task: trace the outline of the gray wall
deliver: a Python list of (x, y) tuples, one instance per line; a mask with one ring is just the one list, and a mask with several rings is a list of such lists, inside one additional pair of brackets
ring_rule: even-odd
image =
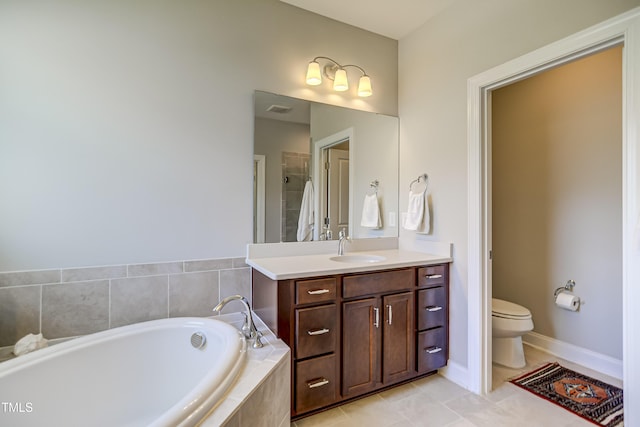
[[(225, 0), (186, 2), (148, 0), (79, 2), (70, 0), (40, 1), (9, 0), (0, 2), (0, 232), (0, 272), (29, 271), (0, 277), (0, 322), (5, 345), (38, 328), (56, 337), (66, 334), (86, 333), (121, 324), (108, 319), (124, 319), (130, 322), (171, 315), (172, 290), (187, 300), (180, 312), (203, 314), (201, 301), (212, 307), (225, 292), (249, 293), (250, 285), (247, 266), (233, 264), (243, 258), (252, 234), (253, 95), (256, 89), (397, 116), (397, 41), (333, 21), (274, 0)], [(364, 67), (373, 80), (375, 95), (364, 100), (355, 97), (355, 85), (348, 93), (336, 94), (328, 84), (310, 89), (304, 82), (307, 63), (318, 54)], [(220, 289), (211, 279), (196, 280), (191, 271), (153, 268), (144, 280), (121, 273), (124, 266), (151, 263), (185, 265), (193, 260), (213, 260), (208, 276), (219, 278)], [(119, 273), (111, 277), (110, 268), (88, 279), (74, 278), (72, 287), (61, 276), (61, 270), (113, 265)], [(134, 301), (153, 301), (153, 309), (136, 318), (136, 306), (127, 305), (121, 318), (113, 310), (128, 298)], [(188, 274), (198, 291), (172, 286), (170, 274)], [(113, 300), (117, 286), (129, 286), (126, 299)], [(45, 269), (45, 277), (30, 271)]]
[[(398, 237), (398, 132), (399, 122), (398, 118), (378, 114), (374, 115), (357, 111), (340, 111), (322, 104), (311, 104), (311, 135), (314, 142), (350, 128), (353, 130), (353, 138), (349, 146), (350, 155), (349, 166), (353, 171), (354, 182), (349, 184), (353, 190), (351, 197), (353, 212), (349, 212), (353, 220), (349, 228), (352, 237), (359, 238), (384, 237)], [(375, 180), (379, 180), (378, 199), (382, 225), (381, 229), (371, 229), (360, 226), (361, 222), (365, 195), (372, 191), (370, 183)], [(396, 222), (392, 226), (389, 218), (390, 214), (396, 214)]]
[[(536, 333), (622, 360), (622, 128), (622, 47), (617, 47), (546, 72), (492, 92), (492, 104), (493, 296), (522, 304), (532, 311)], [(554, 290), (570, 279), (576, 281), (575, 293), (587, 302), (577, 313), (560, 309), (553, 304)]]
[[(336, 22), (274, 0), (221, 0), (201, 2), (115, 1), (81, 2), (62, 0), (52, 2), (4, 1), (0, 4), (0, 60), (2, 67), (0, 106), (0, 271), (243, 256), (252, 235), (253, 91), (257, 89), (388, 114), (397, 114), (397, 42)], [(355, 97), (355, 89), (344, 94), (333, 93), (328, 83), (316, 89), (304, 84), (307, 63), (318, 54), (362, 66), (373, 77), (376, 93), (365, 100)]]
[[(454, 251), (451, 275), (450, 358), (463, 367), (467, 366), (467, 312), (468, 308), (467, 269), (467, 211), (467, 80), (477, 74), (640, 5), (638, 0), (603, 1), (599, 0), (532, 0), (522, 1), (500, 0), (458, 1), (399, 42), (399, 114), (401, 118), (400, 183), (408, 183), (423, 171), (429, 173), (433, 212), (433, 235), (424, 238), (400, 229), (400, 238), (421, 245), (421, 239), (454, 243)], [(401, 212), (408, 202), (407, 193), (401, 192), (400, 199)]]

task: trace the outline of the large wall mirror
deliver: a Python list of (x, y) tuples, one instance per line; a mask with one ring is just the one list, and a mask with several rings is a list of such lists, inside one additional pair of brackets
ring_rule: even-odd
[(328, 240), (336, 240), (342, 230), (354, 238), (398, 237), (398, 118), (379, 114), (303, 100), (256, 90), (254, 101), (255, 122), (254, 131), (254, 243), (265, 243)]

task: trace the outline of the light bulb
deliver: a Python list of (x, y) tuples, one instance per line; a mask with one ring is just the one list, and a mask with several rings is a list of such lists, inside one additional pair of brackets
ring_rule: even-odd
[(320, 85), (322, 81), (321, 76), (319, 63), (315, 61), (311, 61), (308, 66), (306, 78), (306, 83), (309, 85)]
[(337, 70), (336, 69), (334, 82), (333, 89), (337, 91), (344, 91), (348, 90), (348, 83), (346, 71), (341, 68)]
[(361, 97), (367, 97), (372, 95), (372, 92), (371, 81), (369, 77), (370, 76), (364, 75), (359, 79), (358, 91), (358, 95)]

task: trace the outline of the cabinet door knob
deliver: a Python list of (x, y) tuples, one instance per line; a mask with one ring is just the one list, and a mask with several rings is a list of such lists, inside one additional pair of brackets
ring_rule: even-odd
[(320, 328), (322, 329), (309, 330), (307, 331), (308, 335), (313, 336), (322, 335), (330, 332), (330, 330), (326, 328)]
[(326, 289), (317, 289), (315, 290), (309, 290), (306, 292), (310, 295), (318, 295), (325, 294), (330, 292), (330, 290)]
[(315, 388), (323, 386), (329, 384), (329, 380), (325, 378), (317, 378), (319, 379), (315, 379), (308, 382), (307, 383), (308, 388)]
[(424, 308), (426, 309), (425, 310), (430, 312), (434, 312), (439, 311), (443, 309), (443, 307), (439, 306), (428, 306)]
[(434, 346), (432, 347), (426, 348), (424, 351), (430, 354), (438, 353), (438, 352), (442, 351), (442, 348), (440, 347)]
[(379, 308), (375, 307), (373, 308), (374, 312), (374, 326), (377, 328), (379, 328)]
[(387, 322), (388, 320), (388, 325), (392, 325), (392, 315), (393, 317), (392, 310), (392, 306), (390, 305), (385, 306), (387, 307), (388, 313), (388, 317)]
[(433, 279), (442, 278), (442, 275), (440, 274), (433, 274), (429, 275), (426, 275), (424, 276), (428, 279)]

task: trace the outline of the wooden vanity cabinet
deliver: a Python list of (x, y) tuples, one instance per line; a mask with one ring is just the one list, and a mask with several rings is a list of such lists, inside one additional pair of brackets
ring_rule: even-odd
[(253, 288), (253, 309), (271, 330), (291, 348), (292, 356), (292, 417), (334, 404), (340, 400), (340, 350), (339, 346), (340, 330), (340, 320), (338, 291), (340, 280), (339, 276), (274, 281), (254, 269), (252, 274)]
[(427, 267), (418, 268), (417, 315), (417, 370), (419, 374), (430, 372), (446, 365), (448, 358), (448, 265), (436, 265)]
[(446, 364), (448, 356), (448, 263), (422, 267), (414, 267), (312, 278), (281, 280), (272, 280), (253, 269), (253, 309), (275, 334), (292, 348), (292, 419), (296, 419), (368, 393), (433, 372)]
[(415, 357), (414, 298), (415, 276), (413, 268), (343, 277), (342, 328), (342, 394), (344, 398), (354, 397), (415, 376)]

